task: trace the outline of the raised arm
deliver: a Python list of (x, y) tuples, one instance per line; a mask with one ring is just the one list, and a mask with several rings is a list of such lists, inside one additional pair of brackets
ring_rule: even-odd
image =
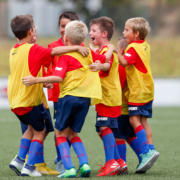
[(106, 61), (107, 63), (110, 59), (114, 51), (115, 53), (116, 51), (116, 49), (114, 45), (112, 44), (108, 44), (108, 49), (106, 53), (104, 54), (106, 57)]
[(110, 64), (108, 63), (103, 63), (103, 64), (98, 60), (96, 61), (94, 62), (96, 63), (93, 63), (90, 65), (89, 66), (91, 70), (91, 71), (95, 72), (96, 71), (102, 70), (103, 71), (108, 71), (110, 68)]
[(70, 52), (76, 51), (80, 53), (81, 54), (83, 55), (81, 56), (85, 56), (84, 57), (88, 55), (89, 54), (89, 50), (87, 48), (80, 46), (62, 46), (60, 47), (56, 47), (52, 49), (51, 54), (53, 56), (55, 56)]
[(23, 78), (22, 77), (22, 81), (24, 85), (29, 86), (34, 85), (32, 84), (43, 83), (55, 83), (62, 82), (63, 80), (61, 77), (57, 76), (53, 76), (41, 77), (27, 76)]

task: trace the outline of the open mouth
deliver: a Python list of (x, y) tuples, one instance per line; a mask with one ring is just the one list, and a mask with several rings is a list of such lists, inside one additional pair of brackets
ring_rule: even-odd
[(95, 38), (93, 37), (91, 37), (93, 43), (95, 40)]

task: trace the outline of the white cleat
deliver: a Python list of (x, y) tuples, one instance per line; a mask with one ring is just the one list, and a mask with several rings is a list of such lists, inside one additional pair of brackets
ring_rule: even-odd
[(21, 176), (25, 176), (38, 177), (43, 175), (41, 174), (37, 171), (35, 166), (31, 166), (27, 164), (25, 164), (21, 172)]

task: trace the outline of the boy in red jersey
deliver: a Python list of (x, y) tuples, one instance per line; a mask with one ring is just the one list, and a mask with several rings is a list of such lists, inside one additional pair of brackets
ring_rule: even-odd
[[(71, 53), (65, 54), (59, 57), (57, 65), (53, 74), (53, 76), (50, 76), (41, 78), (37, 78), (30, 76), (23, 78), (23, 83), (27, 86), (37, 83), (49, 82), (60, 82), (60, 88), (61, 92), (59, 96), (58, 103), (58, 107), (55, 126), (56, 128), (56, 134), (58, 147), (61, 153), (61, 157), (66, 170), (65, 172), (60, 174), (58, 177), (76, 177), (76, 171), (73, 166), (70, 154), (70, 149), (66, 137), (68, 136), (75, 151), (78, 157), (80, 166), (80, 177), (90, 177), (91, 170), (88, 164), (88, 160), (85, 149), (81, 140), (78, 135), (81, 130), (87, 114), (90, 104), (93, 105), (101, 102), (102, 94), (101, 85), (99, 77), (97, 72), (90, 72), (89, 66), (92, 62), (98, 60), (103, 63), (103, 68), (104, 70), (109, 63), (104, 63), (107, 57), (108, 60), (111, 57), (114, 47), (110, 47), (105, 56), (97, 54), (89, 50), (89, 54), (87, 58), (83, 58), (79, 53)], [(68, 23), (65, 29), (65, 42), (67, 42), (67, 46), (72, 45), (80, 45), (85, 38), (88, 32), (86, 25), (84, 23), (77, 21), (73, 21)]]
[[(66, 53), (72, 51), (81, 51), (83, 55), (88, 54), (87, 49), (77, 46), (69, 47), (45, 48), (41, 46), (37, 45), (31, 44), (36, 31), (33, 27), (33, 23), (26, 14), (14, 17), (11, 21), (11, 28), (15, 36), (19, 39), (19, 43), (14, 46), (10, 52), (10, 74), (8, 80), (8, 97), (11, 110), (18, 118), (22, 123), (28, 125), (28, 129), (23, 135), (22, 137), (18, 155), (13, 159), (9, 165), (12, 170), (16, 172), (17, 175), (28, 176), (41, 176), (41, 174), (36, 171), (34, 165), (39, 157), (39, 154), (42, 148), (44, 139), (45, 131), (45, 109), (42, 104), (43, 89), (43, 85), (35, 85), (27, 89), (22, 83), (20, 79), (27, 75), (32, 75), (36, 77), (42, 77), (42, 65), (49, 66), (49, 63), (53, 60), (53, 56), (60, 54)], [(28, 150), (29, 148), (29, 156), (26, 164), (24, 164), (25, 160), (24, 160)]]
[[(101, 172), (96, 176), (103, 176), (116, 175), (117, 173), (121, 173), (127, 169), (127, 165), (119, 156), (116, 145), (114, 137), (112, 130), (114, 128), (118, 128), (117, 117), (121, 116), (121, 106), (122, 102), (121, 101), (122, 97), (121, 94), (122, 94), (120, 85), (118, 69), (118, 58), (116, 53), (113, 53), (109, 62), (109, 67), (104, 71), (100, 71), (99, 74), (101, 82), (102, 88), (102, 94), (103, 94), (101, 103), (96, 105), (97, 116), (96, 123), (96, 130), (99, 134), (103, 141), (105, 150), (106, 161), (105, 165), (101, 168), (99, 172)], [(106, 17), (101, 17), (97, 19), (93, 19), (90, 23), (90, 32), (89, 34), (92, 40), (93, 45), (100, 46), (96, 53), (103, 54), (107, 51), (107, 46), (113, 34), (114, 28), (114, 22), (110, 18)], [(101, 67), (101, 62), (97, 62), (89, 66), (93, 69), (99, 70), (99, 64)]]
[[(79, 20), (79, 19), (78, 15), (74, 12), (70, 11), (64, 11), (59, 17), (58, 26), (59, 24), (59, 29), (61, 36), (61, 38), (57, 41), (53, 42), (48, 45), (49, 48), (51, 48), (59, 46), (65, 46), (64, 38), (65, 30), (66, 25), (70, 22), (74, 20)], [(54, 114), (53, 118), (56, 119), (55, 116), (57, 109), (57, 103), (60, 91), (59, 87), (59, 83), (53, 83), (53, 87), (54, 86), (52, 89), (48, 89), (48, 99), (49, 101), (53, 101), (54, 110)], [(61, 158), (61, 156), (57, 145), (56, 138), (55, 136), (54, 141), (55, 139), (55, 143), (57, 155), (54, 160), (54, 163), (57, 164), (57, 171), (62, 173), (63, 172), (65, 171)], [(57, 56), (55, 56), (52, 62), (49, 67), (48, 67), (46, 76), (48, 76), (52, 75), (56, 67), (57, 63)], [(69, 140), (67, 139), (70, 146), (71, 146), (71, 144)], [(84, 45), (82, 44), (81, 44), (82, 46)]]
[[(136, 154), (140, 163), (141, 159), (140, 154), (141, 154), (141, 150), (139, 142), (136, 137), (134, 130), (130, 124), (129, 119), (128, 104), (128, 100), (125, 95), (128, 90), (127, 82), (126, 77), (126, 73), (125, 68), (120, 65), (119, 66), (119, 78), (121, 83), (122, 93), (122, 101), (121, 112), (121, 116), (118, 117), (118, 129), (113, 129), (113, 134), (114, 134), (118, 150), (120, 156), (125, 162), (126, 160), (126, 144), (125, 142), (126, 140)], [(118, 47), (117, 49), (119, 53), (124, 54), (124, 52), (128, 45), (124, 37), (121, 37), (118, 42)]]
[(152, 104), (154, 97), (154, 85), (153, 78), (151, 73), (150, 64), (150, 47), (147, 43), (145, 39), (150, 29), (149, 24), (144, 18), (138, 17), (136, 18), (132, 18), (127, 20), (125, 24), (125, 28), (123, 34), (126, 39), (128, 46), (126, 50), (124, 55), (118, 52), (118, 58), (121, 65), (125, 67), (127, 79), (128, 91), (125, 95), (128, 100), (128, 107), (130, 119), (130, 122), (135, 132), (139, 142), (141, 146), (142, 158), (141, 162), (137, 168), (136, 173), (145, 172), (152, 167), (155, 162), (159, 157), (159, 153), (155, 150), (152, 139), (152, 132), (150, 127), (146, 119), (152, 117)]

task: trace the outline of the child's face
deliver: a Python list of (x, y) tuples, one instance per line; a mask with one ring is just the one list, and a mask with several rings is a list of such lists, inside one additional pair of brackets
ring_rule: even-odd
[(125, 27), (123, 33), (123, 34), (126, 39), (126, 42), (129, 44), (134, 41), (135, 41), (136, 37), (136, 36), (131, 27), (132, 26), (130, 26), (126, 24), (125, 23)]
[(90, 37), (92, 40), (93, 45), (97, 46), (101, 43), (102, 33), (100, 30), (99, 26), (95, 24), (93, 24), (92, 26), (91, 24), (90, 30), (90, 34), (89, 32)]
[(62, 18), (60, 21), (59, 26), (60, 33), (63, 38), (65, 33), (65, 28), (68, 23), (72, 21), (71, 20), (66, 18)]

